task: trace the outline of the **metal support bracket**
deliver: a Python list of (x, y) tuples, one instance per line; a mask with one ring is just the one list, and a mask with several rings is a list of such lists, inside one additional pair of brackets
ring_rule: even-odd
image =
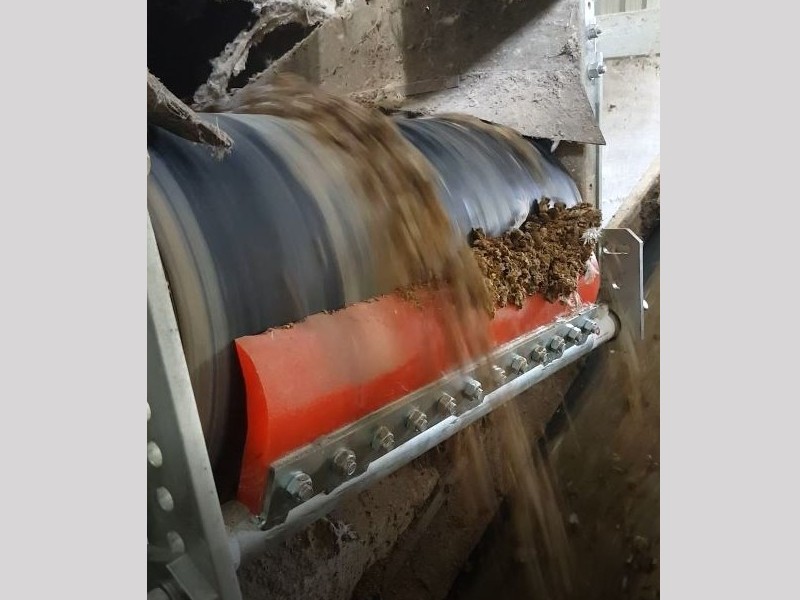
[[(345, 497), (364, 490), (488, 414), (544, 379), (587, 354), (613, 337), (616, 330), (616, 322), (607, 313), (607, 306), (597, 306), (597, 311), (591, 313), (596, 319), (596, 325), (580, 344), (574, 338), (567, 342), (571, 324), (582, 325), (581, 317), (555, 323), (556, 331), (549, 327), (508, 345), (500, 350), (522, 354), (535, 348), (536, 340), (544, 334), (549, 342), (562, 332), (567, 336), (562, 354), (542, 364), (529, 363), (525, 371), (510, 376), (505, 383), (487, 392), (482, 400), (463, 411), (441, 418), (425, 430), (370, 462), (366, 470), (346, 479), (328, 492), (316, 494), (306, 501), (295, 506), (278, 525), (271, 525), (265, 517), (254, 519), (242, 518), (247, 511), (242, 505), (227, 505), (229, 522), (233, 523), (231, 533), (234, 547), (238, 548), (238, 555), (242, 563), (327, 514)], [(276, 464), (276, 470), (282, 470), (295, 460), (295, 467), (313, 469), (313, 463), (309, 462), (321, 447), (316, 446), (286, 457), (280, 465)], [(327, 454), (338, 445), (328, 445)]]
[(575, 313), (514, 340), (494, 351), (488, 358), (487, 364), (476, 363), (447, 374), (439, 380), (396, 401), (357, 421), (279, 459), (271, 466), (260, 521), (262, 529), (274, 528), (284, 522), (291, 511), (318, 494), (329, 495), (349, 480), (367, 472), (371, 464), (386, 456), (396, 457), (403, 455), (404, 449), (440, 423), (458, 418), (462, 424), (471, 422), (487, 410), (483, 405), (485, 398), (504, 390), (520, 387), (518, 381), (527, 381), (527, 386), (558, 369), (569, 349), (588, 350), (601, 331), (596, 320), (601, 312), (596, 305), (589, 305)]
[[(598, 127), (602, 130), (601, 120), (603, 97), (603, 75), (606, 71), (606, 66), (603, 59), (603, 53), (598, 50), (598, 39), (602, 32), (597, 23), (594, 4), (591, 0), (583, 0), (584, 23), (583, 50), (585, 69), (583, 76), (583, 83), (592, 106)], [(595, 172), (593, 181), (594, 189), (593, 197), (584, 199), (593, 203), (597, 208), (601, 208), (603, 197), (602, 172), (602, 164), (603, 144), (596, 144), (591, 151), (593, 156), (589, 164), (594, 161), (594, 166), (587, 167)]]
[(640, 339), (644, 339), (643, 251), (643, 240), (628, 228), (610, 228), (603, 230), (600, 243), (601, 296), (620, 320), (621, 329), (629, 331)]
[(191, 600), (242, 600), (209, 460), (164, 272), (150, 220), (148, 215), (148, 252), (147, 331), (148, 337), (147, 394), (148, 474), (147, 506), (148, 570), (155, 579), (174, 580)]

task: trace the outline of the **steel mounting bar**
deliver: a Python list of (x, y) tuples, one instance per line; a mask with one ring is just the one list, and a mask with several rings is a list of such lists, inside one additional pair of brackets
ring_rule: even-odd
[(231, 527), (231, 546), (239, 551), (232, 550), (240, 563), (260, 553), (274, 543), (299, 530), (330, 512), (342, 497), (364, 490), (470, 425), (513, 398), (564, 367), (572, 363), (614, 337), (617, 328), (615, 319), (601, 306), (603, 314), (597, 320), (600, 332), (593, 335), (583, 344), (570, 346), (565, 349), (562, 356), (545, 365), (541, 365), (524, 373), (486, 395), (483, 401), (464, 413), (445, 418), (407, 442), (371, 462), (366, 471), (344, 482), (329, 493), (319, 494), (291, 510), (282, 524), (263, 531), (255, 520), (243, 520)]

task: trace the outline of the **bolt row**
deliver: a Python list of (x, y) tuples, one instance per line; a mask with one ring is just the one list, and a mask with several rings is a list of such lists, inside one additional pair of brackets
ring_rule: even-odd
[[(289, 474), (283, 486), (287, 493), (297, 502), (305, 502), (314, 496), (313, 481), (309, 474), (298, 470)], [(331, 466), (338, 475), (347, 478), (352, 477), (357, 469), (356, 453), (350, 448), (343, 447), (336, 450), (331, 460)], [(376, 430), (371, 443), (373, 449), (388, 452), (395, 448), (395, 437), (391, 430), (385, 425), (381, 425)], [(428, 427), (428, 415), (417, 407), (412, 407), (406, 418), (405, 423), (407, 429), (416, 433), (424, 432)], [(436, 406), (440, 413), (446, 416), (453, 416), (457, 414), (458, 404), (455, 398), (447, 393), (442, 393), (438, 398)], [(481, 383), (474, 379), (468, 378), (462, 390), (462, 394), (467, 400), (481, 402), (484, 394)]]
[[(518, 376), (527, 371), (530, 365), (545, 365), (563, 355), (567, 342), (562, 336), (554, 335), (545, 346), (536, 345), (529, 355), (530, 361), (520, 354), (511, 354), (508, 369)], [(286, 492), (297, 502), (305, 502), (315, 495), (311, 476), (303, 471), (298, 470), (289, 474), (283, 485)], [(335, 451), (331, 461), (331, 467), (340, 477), (349, 478), (355, 474), (358, 466), (356, 454), (351, 448), (341, 447)], [(567, 325), (566, 337), (571, 343), (579, 345), (585, 342), (589, 334), (599, 334), (599, 327), (595, 321), (588, 319), (579, 327)], [(371, 442), (372, 449), (388, 452), (395, 448), (395, 437), (387, 425), (380, 425), (376, 430)], [(428, 428), (428, 415), (417, 407), (412, 407), (405, 420), (406, 429), (420, 434)], [(460, 394), (469, 401), (482, 402), (484, 395), (482, 384), (475, 379), (467, 378)], [(458, 411), (458, 401), (446, 392), (440, 395), (436, 404), (437, 409), (443, 416), (455, 416)], [(504, 384), (508, 377), (506, 371), (495, 364), (491, 369), (493, 379), (498, 386)]]
[[(596, 79), (604, 74), (608, 70), (603, 60), (603, 54), (595, 49), (595, 54), (594, 61), (588, 65), (587, 72), (589, 79)], [(602, 31), (600, 27), (596, 24), (592, 24), (587, 29), (587, 36), (589, 40), (596, 40), (601, 35)]]
[(588, 338), (589, 334), (599, 334), (600, 330), (597, 322), (591, 319), (586, 319), (580, 328), (571, 324), (567, 324), (565, 336), (554, 335), (546, 345), (537, 344), (530, 353), (530, 360), (535, 365), (547, 365), (553, 360), (562, 356), (567, 344), (567, 340), (576, 345), (582, 345)]

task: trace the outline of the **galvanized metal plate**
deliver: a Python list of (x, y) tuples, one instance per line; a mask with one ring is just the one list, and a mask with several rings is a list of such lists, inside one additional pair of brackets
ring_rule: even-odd
[(148, 217), (148, 276), (147, 315), (148, 350), (147, 395), (148, 473), (147, 508), (148, 562), (154, 572), (169, 578), (168, 571), (191, 600), (241, 600), (241, 594), (235, 572), (205, 443), (166, 281), (151, 224)]
[(601, 295), (608, 303), (612, 311), (618, 316), (622, 329), (629, 331), (640, 339), (644, 339), (643, 251), (643, 240), (628, 228), (615, 229), (603, 229), (600, 242), (601, 248), (600, 254), (601, 270)]
[(295, 73), (335, 94), (348, 95), (364, 103), (425, 113), (465, 113), (518, 130), (525, 135), (594, 144), (605, 143), (584, 84), (587, 69), (584, 45), (586, 29), (583, 17), (588, 5), (587, 0), (557, 0), (545, 2), (487, 2), (483, 0), (374, 0), (355, 2), (324, 23), (234, 95), (235, 102), (282, 73)]

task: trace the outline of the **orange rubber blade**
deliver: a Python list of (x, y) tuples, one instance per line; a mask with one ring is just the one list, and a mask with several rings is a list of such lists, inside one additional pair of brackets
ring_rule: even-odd
[[(237, 339), (236, 346), (245, 381), (248, 426), (239, 489), (239, 500), (255, 514), (260, 513), (270, 464), (284, 455), (361, 418), (423, 386), (428, 385), (459, 366), (462, 349), (449, 348), (444, 324), (442, 298), (435, 293), (424, 293), (413, 302), (393, 295), (355, 304), (332, 314), (317, 314), (291, 326)], [(488, 324), (492, 344), (497, 347), (575, 311), (567, 304), (546, 302), (540, 295), (525, 300), (522, 308), (510, 306), (499, 309)], [(581, 278), (577, 293), (582, 303), (596, 303), (600, 280), (595, 274), (591, 279)], [(488, 317), (476, 312), (472, 326), (480, 326)]]

